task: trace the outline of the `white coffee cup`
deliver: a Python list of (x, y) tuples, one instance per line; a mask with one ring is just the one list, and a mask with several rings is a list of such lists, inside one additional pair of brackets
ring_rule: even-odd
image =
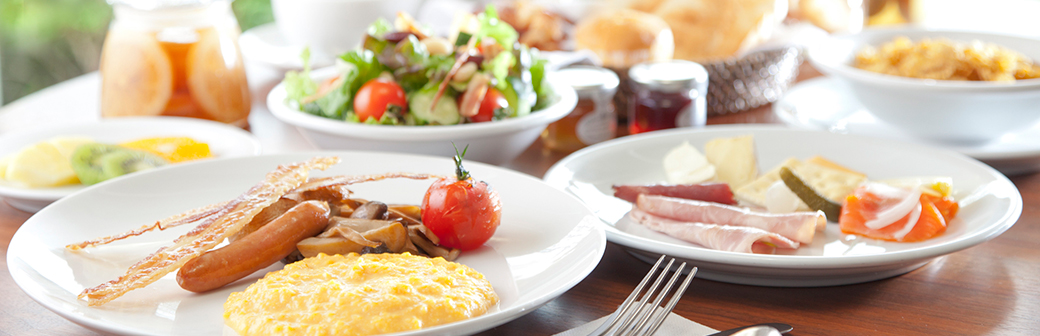
[(366, 30), (377, 18), (381, 17), (393, 22), (397, 12), (406, 12), (415, 17), (424, 0), (271, 0), (276, 25), (289, 43), (296, 46), (309, 48), (314, 59), (331, 59), (340, 54), (355, 48), (362, 42)]

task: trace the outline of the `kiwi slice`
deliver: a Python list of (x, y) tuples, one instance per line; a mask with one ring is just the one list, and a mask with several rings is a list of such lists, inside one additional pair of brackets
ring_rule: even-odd
[(111, 152), (100, 157), (99, 160), (102, 170), (107, 177), (111, 178), (135, 172), (154, 168), (166, 165), (168, 161), (156, 155), (143, 151), (127, 149)]
[(120, 146), (96, 143), (78, 146), (71, 156), (70, 163), (81, 183), (91, 185), (109, 179), (133, 172), (165, 165), (167, 161), (153, 154), (143, 151), (128, 149)]
[(73, 152), (70, 158), (70, 163), (74, 171), (82, 184), (91, 185), (103, 181), (112, 177), (105, 174), (101, 165), (100, 158), (112, 152), (127, 150), (125, 148), (117, 146), (98, 143), (89, 143), (77, 147)]

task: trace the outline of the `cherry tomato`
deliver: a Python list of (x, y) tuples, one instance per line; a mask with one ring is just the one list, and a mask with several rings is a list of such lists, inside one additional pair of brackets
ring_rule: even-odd
[(501, 202), (497, 193), (485, 182), (473, 180), (461, 164), (463, 153), (455, 156), (456, 176), (439, 179), (432, 184), (424, 196), (422, 203), (422, 222), (439, 240), (439, 245), (450, 248), (457, 248), (463, 251), (473, 250), (483, 245), (494, 233), (499, 225), (501, 217)]
[(494, 88), (489, 88), (484, 98), (481, 102), (477, 115), (469, 118), (470, 122), (485, 122), (494, 120), (495, 110), (502, 109), (508, 107), (508, 102), (501, 92)]
[(361, 122), (365, 122), (369, 118), (373, 118), (379, 120), (387, 109), (391, 105), (401, 108), (402, 113), (407, 110), (407, 102), (404, 90), (401, 86), (392, 80), (388, 79), (376, 78), (365, 83), (359, 90), (355, 96), (353, 106), (356, 114)]

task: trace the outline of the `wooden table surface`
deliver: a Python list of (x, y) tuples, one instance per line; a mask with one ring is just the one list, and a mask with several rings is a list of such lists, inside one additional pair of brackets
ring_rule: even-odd
[[(1008, 231), (989, 242), (937, 259), (917, 270), (893, 278), (854, 285), (814, 288), (776, 288), (739, 285), (696, 279), (675, 309), (677, 314), (716, 329), (724, 329), (759, 322), (783, 322), (795, 326), (794, 335), (1032, 335), (1040, 333), (1040, 180), (1040, 173), (1010, 177), (1022, 194), (1024, 207), (1020, 220)], [(555, 300), (516, 320), (486, 332), (481, 335), (549, 335), (576, 327), (612, 312), (649, 269), (649, 265), (634, 258), (618, 245), (609, 242), (603, 260), (587, 278)], [(18, 288), (7, 270), (6, 251), (14, 232), (31, 216), (0, 202), (0, 335), (90, 335), (95, 334), (64, 319), (35, 302)], [(539, 177), (554, 163), (566, 155), (562, 153), (545, 153), (537, 142), (507, 167)], [(768, 108), (760, 108), (753, 111), (709, 118), (709, 123), (778, 123)], [(819, 75), (803, 66), (803, 79)]]

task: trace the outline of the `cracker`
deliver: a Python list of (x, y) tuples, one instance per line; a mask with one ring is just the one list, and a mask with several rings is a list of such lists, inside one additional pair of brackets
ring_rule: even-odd
[(734, 193), (737, 200), (755, 205), (760, 207), (764, 207), (766, 190), (774, 183), (780, 180), (779, 172), (780, 167), (787, 166), (791, 167), (802, 164), (797, 158), (789, 158), (751, 182), (745, 185), (735, 189)]
[(828, 165), (813, 163), (821, 161), (814, 159), (809, 159), (815, 162), (802, 162), (794, 158), (789, 158), (780, 164), (750, 183), (736, 190), (735, 195), (738, 200), (760, 206), (764, 206), (766, 190), (774, 183), (780, 180), (779, 173), (780, 168), (786, 166), (792, 170), (815, 191), (832, 202), (839, 203), (858, 186), (866, 180), (866, 176), (843, 167), (835, 168)]
[(843, 199), (855, 189), (859, 185), (866, 180), (866, 176), (861, 174), (848, 172), (843, 170), (835, 169), (820, 165), (811, 163), (806, 163), (792, 168), (797, 175), (818, 193), (822, 196), (836, 203), (841, 204)]

